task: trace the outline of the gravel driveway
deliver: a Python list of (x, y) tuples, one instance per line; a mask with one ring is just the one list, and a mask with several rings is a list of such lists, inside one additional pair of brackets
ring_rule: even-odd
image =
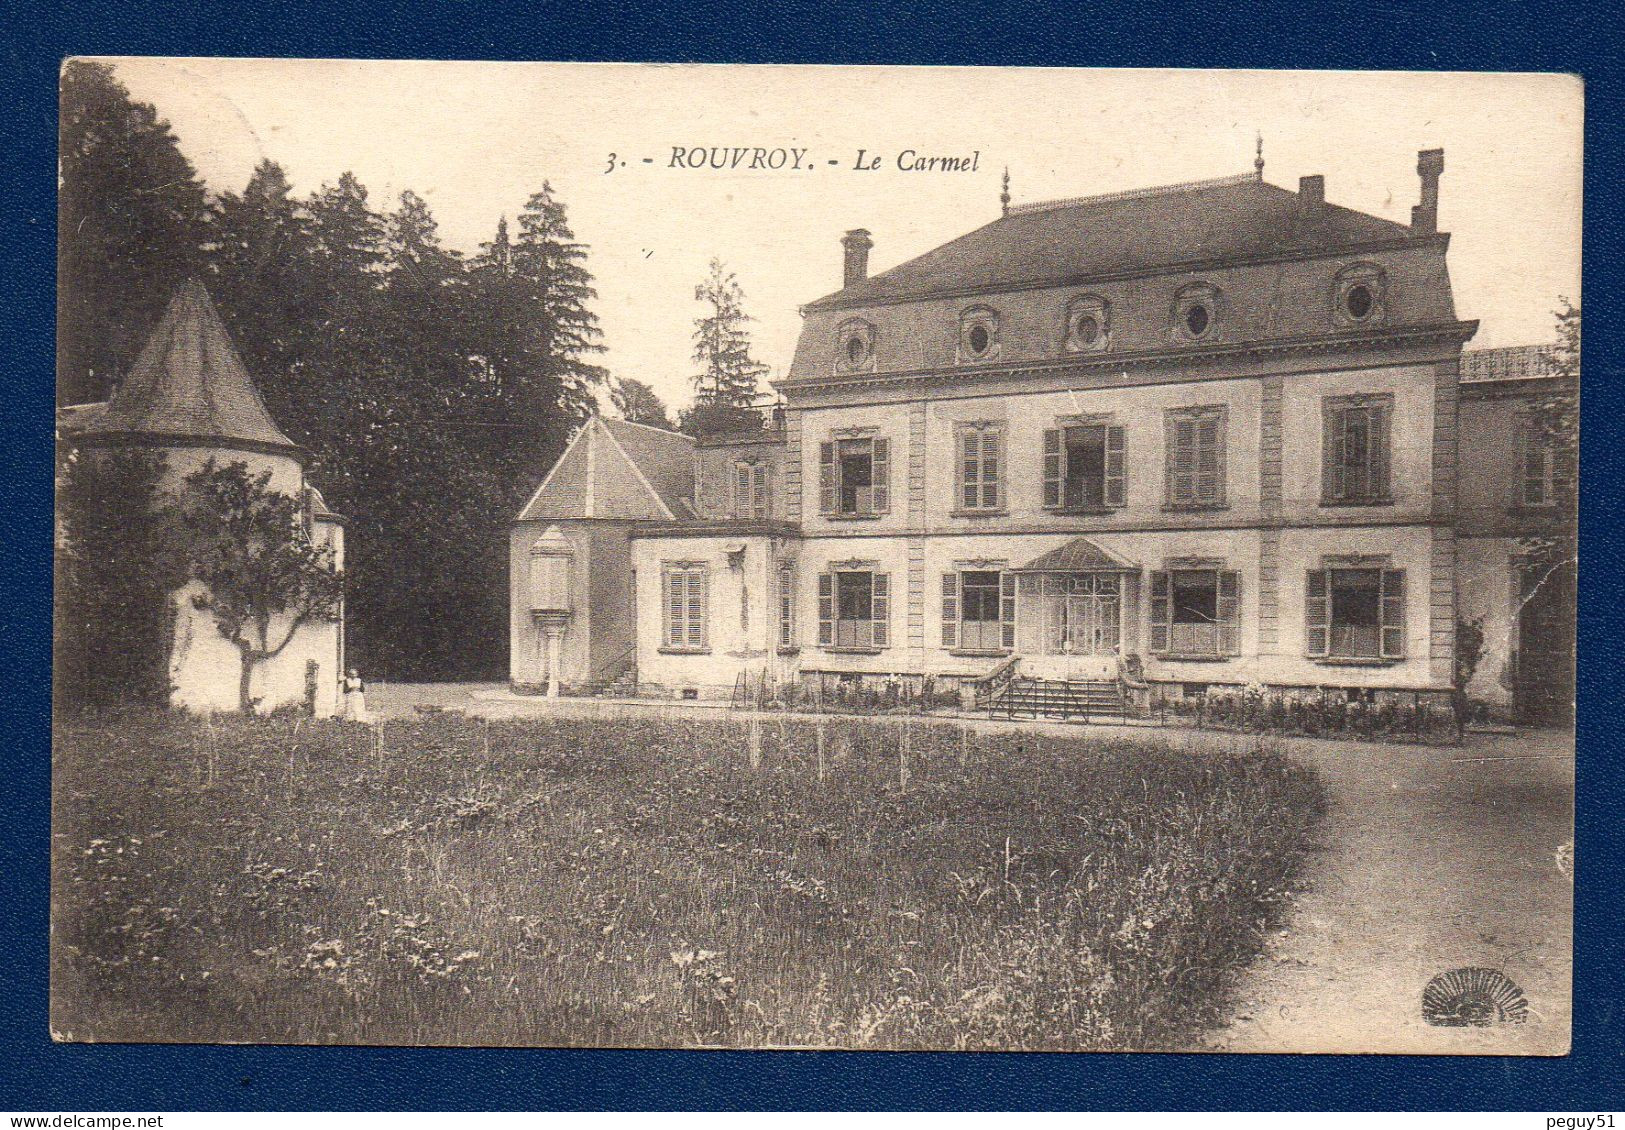
[[(1461, 750), (1294, 741), (1293, 753), (1321, 770), (1331, 795), (1322, 848), (1309, 859), (1308, 889), (1240, 987), (1238, 1020), (1213, 1043), (1215, 1050), (1241, 1051), (1565, 1054), (1571, 1045), (1572, 857), (1573, 818), (1574, 746), (1571, 733), (1538, 732), (1511, 737), (1473, 735)], [(1525, 992), (1529, 1005), (1527, 1022), (1484, 1028), (1432, 1027), (1421, 1018), (1421, 993), (1435, 974), (1471, 965), (1501, 970)]]

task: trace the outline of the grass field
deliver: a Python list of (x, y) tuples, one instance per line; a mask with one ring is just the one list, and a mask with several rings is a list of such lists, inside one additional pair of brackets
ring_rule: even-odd
[(841, 721), (760, 725), (736, 721), (550, 720), (491, 723), (450, 716), (368, 727), (284, 719), (204, 721), (179, 717), (58, 725), (55, 759), (52, 1024), (59, 1038), (97, 1040), (668, 1046), (694, 1045), (1096, 1049), (1190, 1047), (1225, 1016), (1228, 986), (1277, 918), (1324, 802), (1311, 772), (1266, 751), (1230, 756), (1171, 748), (1166, 738), (964, 734), (958, 727)]

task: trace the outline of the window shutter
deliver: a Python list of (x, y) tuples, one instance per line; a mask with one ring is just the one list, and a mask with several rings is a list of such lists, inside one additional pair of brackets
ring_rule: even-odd
[(889, 438), (875, 438), (872, 443), (872, 493), (874, 513), (889, 513), (889, 488), (890, 482), (889, 459)]
[(1122, 426), (1113, 425), (1105, 428), (1105, 475), (1104, 496), (1106, 506), (1126, 506), (1126, 451), (1125, 432)]
[(751, 485), (749, 465), (737, 462), (734, 466), (734, 485), (731, 512), (734, 518), (744, 518), (750, 516)]
[(872, 591), (872, 637), (874, 646), (880, 648), (889, 647), (889, 574), (876, 572), (871, 575)]
[(1306, 636), (1306, 653), (1312, 657), (1323, 657), (1329, 654), (1330, 616), (1329, 579), (1327, 570), (1312, 570), (1307, 573), (1305, 614)]
[(1216, 503), (1220, 499), (1219, 484), (1219, 419), (1215, 416), (1207, 416), (1196, 422), (1195, 483), (1192, 499), (1199, 503)]
[(1371, 468), (1369, 480), (1371, 497), (1386, 498), (1390, 492), (1391, 461), (1390, 456), (1390, 423), (1391, 411), (1387, 404), (1371, 407), (1369, 427), (1370, 432), (1369, 445)]
[(1001, 644), (1004, 648), (1013, 649), (1015, 645), (1016, 631), (1016, 575), (1012, 572), (1006, 571), (1001, 574), (1000, 588), (1001, 594), (1000, 614), (1001, 626)]
[(822, 646), (831, 646), (833, 642), (834, 622), (834, 575), (828, 571), (818, 575), (817, 599), (818, 609), (818, 643)]
[(1195, 501), (1195, 454), (1196, 432), (1193, 422), (1187, 419), (1177, 419), (1169, 430), (1168, 477), (1170, 503), (1174, 505), (1187, 505)]
[(996, 509), (999, 505), (1001, 432), (996, 429), (989, 429), (981, 434), (981, 507), (988, 509)]
[(1240, 591), (1239, 573), (1234, 571), (1219, 571), (1217, 581), (1218, 586), (1219, 652), (1224, 655), (1240, 655), (1239, 641)]
[(979, 506), (981, 471), (981, 433), (973, 428), (963, 428), (958, 432), (959, 448), (959, 489), (960, 507), (967, 509)]
[(779, 628), (779, 647), (794, 646), (794, 575), (793, 566), (787, 564), (781, 564), (777, 572), (777, 585)]
[(1330, 501), (1343, 499), (1346, 490), (1343, 458), (1345, 425), (1347, 413), (1342, 409), (1329, 407), (1323, 412), (1323, 496)]
[(1042, 452), (1043, 493), (1043, 505), (1047, 508), (1058, 508), (1062, 505), (1063, 493), (1064, 464), (1061, 445), (1061, 430), (1057, 428), (1044, 429)]
[(1405, 574), (1403, 570), (1382, 570), (1381, 578), (1381, 657), (1386, 658), (1403, 658), (1405, 654)]
[(697, 568), (688, 571), (688, 616), (687, 633), (689, 646), (700, 648), (707, 646), (707, 574), (705, 570)]
[(677, 630), (682, 617), (682, 592), (680, 588), (677, 575), (670, 569), (664, 569), (662, 575), (663, 639), (666, 647), (679, 646), (681, 641)]
[(1153, 571), (1151, 575), (1151, 631), (1150, 650), (1155, 653), (1166, 653), (1169, 649), (1169, 644), (1172, 613), (1171, 604), (1170, 575), (1165, 571)]
[(769, 512), (768, 475), (768, 467), (766, 463), (758, 463), (752, 469), (752, 515), (757, 518), (766, 518)]
[(837, 492), (835, 454), (835, 445), (831, 442), (820, 443), (819, 485), (820, 491), (820, 512), (825, 515), (832, 515), (836, 512)]
[(942, 574), (942, 601), (941, 638), (942, 646), (950, 649), (959, 646), (959, 575), (957, 571), (950, 571)]

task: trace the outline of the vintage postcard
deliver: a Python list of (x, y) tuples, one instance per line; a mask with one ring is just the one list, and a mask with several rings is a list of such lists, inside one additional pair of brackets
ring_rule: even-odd
[(59, 1041), (654, 1047), (1565, 1054), (1571, 1013), (1582, 84), (1562, 75), (73, 58), (61, 70), (51, 1013)]

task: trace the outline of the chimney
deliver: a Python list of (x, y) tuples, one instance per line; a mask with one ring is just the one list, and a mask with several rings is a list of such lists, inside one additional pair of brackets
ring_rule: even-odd
[(865, 280), (868, 273), (868, 253), (873, 245), (869, 231), (860, 228), (849, 231), (842, 238), (844, 253), (843, 288), (849, 288)]
[(1411, 230), (1414, 235), (1432, 235), (1437, 233), (1439, 180), (1444, 170), (1444, 151), (1440, 149), (1419, 151), (1417, 169), (1421, 183), (1420, 203), (1412, 208)]
[(1301, 218), (1310, 219), (1319, 217), (1324, 212), (1324, 175), (1313, 175), (1301, 177), (1298, 195), (1298, 213)]

